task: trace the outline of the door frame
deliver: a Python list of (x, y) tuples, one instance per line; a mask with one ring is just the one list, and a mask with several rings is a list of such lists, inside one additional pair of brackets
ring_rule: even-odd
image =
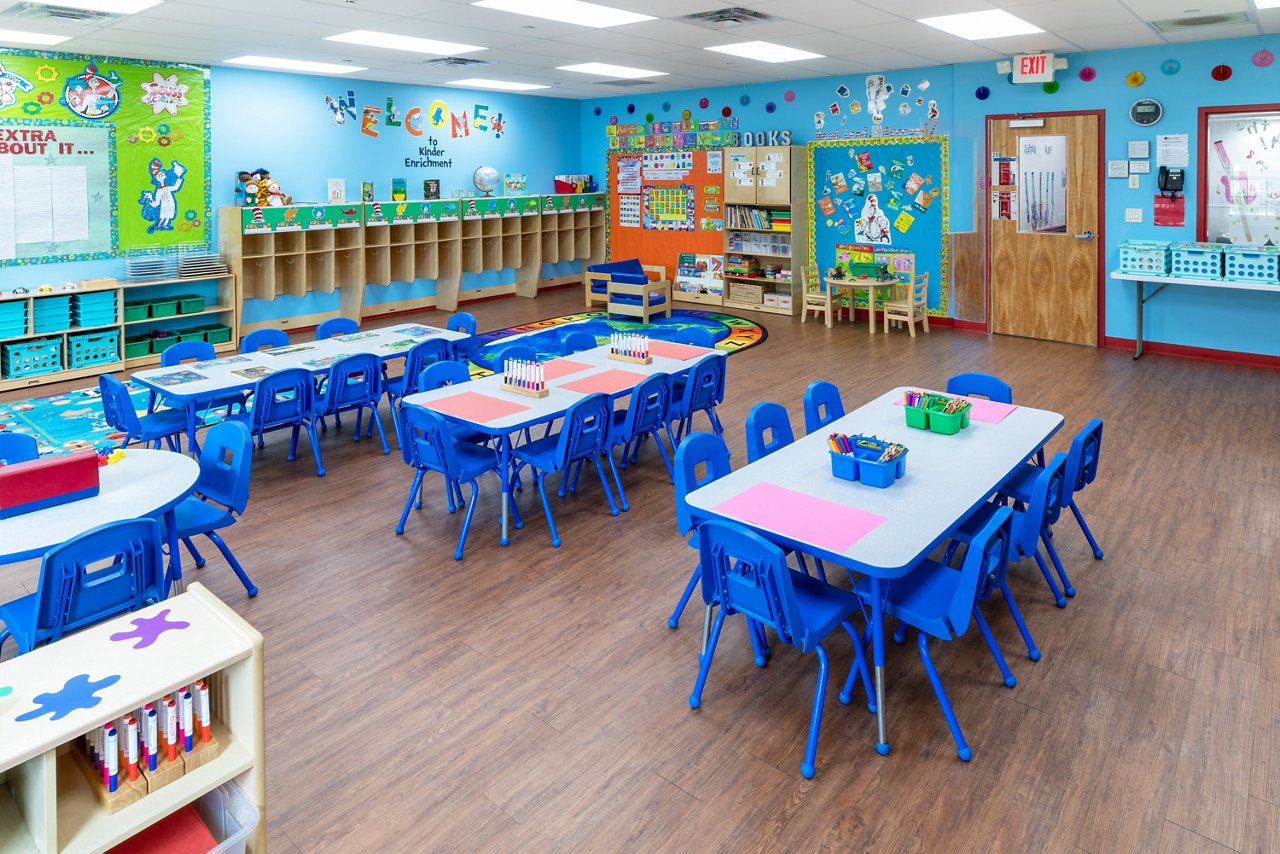
[(983, 266), (984, 276), (984, 331), (991, 335), (991, 310), (989, 196), (991, 185), (988, 180), (992, 154), (990, 141), (989, 126), (993, 120), (1042, 119), (1061, 117), (1094, 116), (1098, 123), (1097, 153), (1098, 221), (1095, 227), (1097, 266), (1096, 296), (1097, 302), (1097, 325), (1095, 347), (1101, 348), (1105, 342), (1106, 224), (1105, 189), (1106, 173), (1105, 149), (1106, 137), (1106, 110), (1071, 110), (1065, 111), (989, 114), (984, 117), (984, 150), (983, 175), (980, 184), (983, 194), (983, 211), (988, 223), (985, 229)]

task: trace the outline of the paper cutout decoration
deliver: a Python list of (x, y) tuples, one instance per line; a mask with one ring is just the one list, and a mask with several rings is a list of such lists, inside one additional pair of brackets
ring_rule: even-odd
[(655, 117), (653, 113), (649, 112), (650, 113), (646, 113), (645, 120), (646, 123), (652, 123)]
[(787, 90), (784, 94), (784, 100), (789, 103), (794, 101), (796, 96), (793, 90)]
[(1145, 80), (1145, 75), (1140, 71), (1131, 71), (1125, 78), (1126, 83), (1129, 87), (1134, 88), (1141, 86)]
[(990, 91), (988, 87), (984, 86), (979, 86), (975, 91), (975, 97), (979, 100), (986, 101), (990, 96)]
[(670, 112), (672, 106), (669, 101), (664, 101), (662, 105), (662, 111), (665, 113)]
[(748, 106), (751, 102), (751, 98), (748, 94), (744, 94), (740, 96), (739, 103), (743, 106)]
[(902, 210), (894, 221), (894, 228), (900, 232), (905, 234), (908, 230), (915, 219), (913, 215), (904, 210)]
[(726, 105), (722, 108), (721, 113), (723, 117), (729, 118), (732, 114), (732, 108)]
[(593, 114), (598, 117), (602, 114), (602, 107), (596, 106), (593, 110)]
[(1084, 82), (1092, 82), (1096, 77), (1096, 70), (1091, 66), (1084, 66), (1079, 70), (1078, 75), (1079, 79)]
[(627, 114), (633, 114), (636, 108), (634, 103), (629, 103), (626, 108)]
[(1054, 94), (1059, 91), (1060, 85), (1057, 80), (1053, 81), (1045, 82), (1042, 86), (1043, 91), (1047, 94)]
[(1266, 67), (1271, 65), (1274, 60), (1274, 55), (1270, 50), (1262, 49), (1254, 53), (1252, 57), (1253, 64), (1258, 67)]
[(126, 632), (118, 632), (111, 635), (109, 639), (114, 642), (124, 642), (130, 640), (138, 641), (132, 648), (136, 650), (147, 648), (153, 644), (160, 635), (167, 631), (184, 629), (190, 626), (189, 622), (178, 620), (171, 621), (167, 619), (172, 609), (164, 609), (152, 617), (135, 618), (131, 621), (135, 627), (131, 630)]
[(826, 117), (824, 111), (816, 111), (814, 115), (814, 125), (816, 130), (821, 130), (825, 125)]
[(1167, 76), (1175, 75), (1180, 72), (1181, 65), (1179, 61), (1175, 59), (1167, 59), (1161, 66), (1161, 72)]
[(699, 100), (698, 104), (700, 108), (705, 109), (709, 106), (709, 98), (704, 97)]
[(773, 113), (776, 109), (776, 104), (772, 101), (770, 101), (765, 104), (765, 109), (766, 113)]
[(691, 116), (691, 111), (687, 109), (682, 111), (682, 118), (686, 121), (690, 120)]
[(68, 679), (62, 688), (57, 691), (38, 694), (33, 698), (36, 707), (14, 718), (19, 722), (38, 719), (47, 714), (51, 715), (51, 720), (58, 720), (78, 710), (93, 708), (101, 702), (101, 698), (95, 696), (97, 692), (114, 684), (120, 680), (120, 675), (111, 675), (97, 681), (91, 680), (87, 674), (79, 674)]
[(618, 119), (617, 115), (611, 115), (610, 120), (609, 120), (611, 125), (618, 125)]
[(1232, 71), (1231, 67), (1225, 64), (1221, 64), (1214, 67), (1211, 72), (1213, 79), (1220, 82), (1227, 80), (1232, 76)]
[(844, 84), (840, 84), (835, 90), (838, 97), (847, 98), (851, 96), (851, 91), (848, 86)]

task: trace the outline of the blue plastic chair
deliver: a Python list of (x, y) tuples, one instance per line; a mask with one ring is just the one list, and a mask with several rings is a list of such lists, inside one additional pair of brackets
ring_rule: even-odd
[(553, 546), (558, 548), (561, 544), (546, 491), (545, 478), (550, 472), (563, 472), (559, 494), (563, 497), (572, 465), (580, 461), (590, 461), (595, 466), (613, 517), (620, 514), (600, 460), (601, 456), (606, 456), (616, 481), (617, 471), (610, 449), (610, 427), (612, 420), (612, 408), (609, 396), (602, 394), (590, 394), (571, 406), (565, 413), (562, 427), (559, 432), (524, 444), (514, 449), (515, 458), (534, 470), (538, 490), (549, 527)]
[[(615, 469), (615, 478), (618, 469), (625, 469), (628, 464), (636, 462), (641, 444), (645, 438), (651, 437), (655, 440), (669, 475), (673, 476), (672, 465), (660, 432), (665, 428), (670, 439), (669, 414), (670, 396), (670, 378), (668, 374), (659, 372), (649, 376), (633, 390), (628, 408), (613, 412), (609, 446), (622, 446), (621, 458)], [(618, 487), (624, 511), (629, 509), (620, 481)]]
[(59, 640), (63, 635), (164, 599), (160, 524), (150, 519), (129, 519), (100, 526), (73, 538), (45, 553), (41, 565), (36, 592), (0, 606), (0, 620), (5, 626), (0, 632), (0, 648), (8, 637), (13, 636), (20, 654), (29, 652), (38, 645)]
[[(397, 535), (403, 534), (410, 508), (422, 506), (422, 482), (427, 471), (440, 473), (449, 485), (450, 496), (455, 489), (461, 496), (461, 484), (465, 482), (471, 486), (471, 494), (454, 556), (456, 561), (461, 559), (476, 507), (478, 491), (478, 478), (489, 471), (499, 476), (500, 460), (495, 449), (454, 440), (446, 419), (422, 407), (406, 403), (401, 411), (399, 442), (405, 463), (416, 470), (409, 495), (395, 530)], [(509, 504), (518, 527), (522, 524), (513, 498)], [(454, 512), (451, 498), (449, 512)]]
[(100, 397), (106, 422), (115, 430), (126, 435), (119, 447), (124, 448), (132, 441), (159, 447), (162, 439), (170, 451), (180, 451), (180, 438), (188, 430), (188, 420), (185, 412), (174, 409), (166, 409), (143, 415), (138, 415), (127, 387), (110, 374), (101, 374), (99, 378)]
[(199, 457), (200, 472), (192, 495), (183, 500), (175, 509), (177, 537), (191, 553), (197, 568), (202, 568), (206, 563), (192, 541), (194, 536), (205, 535), (218, 549), (244, 586), (249, 597), (255, 597), (259, 591), (218, 532), (234, 524), (246, 508), (249, 496), (253, 446), (249, 428), (241, 421), (225, 421), (210, 427)]
[(972, 372), (959, 374), (948, 379), (945, 391), (950, 394), (966, 396), (981, 396), (998, 403), (1013, 404), (1011, 386), (993, 375)]
[(693, 416), (700, 411), (706, 414), (716, 435), (723, 435), (723, 427), (717, 415), (715, 407), (724, 400), (727, 358), (723, 353), (713, 353), (698, 359), (689, 370), (687, 377), (674, 377), (672, 384), (672, 396), (669, 417), (677, 426), (673, 436), (678, 442), (691, 432)]
[(862, 602), (853, 594), (790, 569), (780, 548), (742, 526), (722, 521), (708, 521), (698, 528), (703, 598), (709, 604), (718, 601), (720, 605), (689, 701), (691, 708), (699, 709), (706, 680), (725, 619), (737, 612), (777, 631), (778, 639), (797, 648), (802, 653), (814, 652), (819, 666), (801, 775), (813, 778), (830, 663), (822, 641), (838, 627), (843, 627), (854, 647), (854, 665), (850, 671), (847, 690), (851, 690), (855, 672), (861, 675), (868, 699), (868, 707), (874, 712), (873, 693), (861, 635), (848, 620), (851, 615), (862, 611)]
[(38, 442), (33, 436), (5, 431), (0, 431), (0, 464), (14, 464), (38, 459)]
[(580, 352), (590, 350), (599, 346), (595, 336), (585, 331), (577, 330), (568, 333), (562, 341), (563, 354), (567, 356)]
[(803, 400), (806, 435), (822, 428), (843, 416), (845, 412), (838, 387), (828, 381), (813, 381), (806, 389)]
[(335, 317), (324, 321), (317, 326), (315, 334), (316, 340), (325, 340), (336, 336), (353, 334), (359, 331), (359, 326), (356, 321), (345, 317)]
[(674, 342), (714, 349), (715, 343), (714, 338), (708, 330), (700, 327), (685, 327), (677, 330), (674, 335)]
[[(967, 763), (974, 752), (967, 744), (928, 649), (928, 637), (948, 641), (963, 635), (972, 621), (976, 623), (1011, 688), (1008, 667), (978, 606), (979, 592), (985, 577), (1007, 561), (1010, 550), (1012, 513), (1009, 507), (997, 506), (985, 516), (959, 571), (925, 557), (906, 576), (886, 582), (885, 613), (918, 630), (917, 641), (921, 659), (956, 744), (959, 758)], [(841, 702), (848, 703), (852, 698), (853, 676), (852, 671), (840, 694)], [(863, 579), (857, 586), (858, 594), (865, 599), (870, 596), (870, 579)]]
[(778, 403), (763, 401), (754, 405), (749, 412), (746, 421), (746, 438), (748, 463), (754, 462), (781, 448), (793, 443), (794, 435), (786, 409)]
[(287, 428), (292, 431), (288, 461), (295, 461), (299, 433), (305, 428), (309, 438), (319, 478), (325, 475), (314, 418), (314, 385), (311, 372), (301, 368), (286, 368), (264, 377), (255, 386), (252, 408), (247, 417), (252, 434), (261, 437), (267, 432)]
[(360, 441), (362, 424), (365, 408), (369, 411), (370, 422), (378, 431), (384, 454), (390, 454), (377, 406), (382, 394), (379, 358), (370, 352), (343, 357), (330, 367), (328, 380), (322, 396), (317, 405), (315, 417), (322, 419), (328, 415), (334, 415), (336, 420), (340, 412), (355, 410), (357, 415), (353, 441)]
[[(1060, 509), (1070, 508), (1096, 559), (1101, 559), (1104, 554), (1083, 516), (1074, 495), (1096, 479), (1102, 438), (1103, 422), (1099, 419), (1092, 419), (1072, 440), (1063, 469), (1064, 487), (1062, 491)], [(1031, 489), (1039, 472), (1037, 466), (1027, 465), (1002, 487), (1000, 493), (1025, 504), (1029, 502)], [(1057, 568), (1061, 563), (1051, 538), (1046, 538), (1045, 547)], [(1057, 514), (1053, 513), (1049, 525), (1057, 524)]]
[[(686, 500), (689, 493), (726, 475), (731, 471), (728, 448), (721, 436), (698, 432), (686, 437), (676, 448), (673, 477), (674, 483), (676, 520), (678, 532), (683, 536), (689, 535), (694, 527)], [(676, 629), (683, 612), (701, 578), (701, 569), (696, 565), (678, 602), (667, 622), (670, 629)], [(704, 622), (704, 637), (709, 631), (710, 609), (708, 608)], [(688, 543), (693, 548), (699, 548), (697, 537), (693, 536)]]
[(241, 353), (255, 353), (263, 349), (273, 349), (279, 347), (287, 346), (289, 342), (288, 334), (284, 330), (267, 328), (252, 331), (241, 340)]
[(523, 344), (513, 344), (501, 349), (493, 361), (493, 371), (501, 374), (505, 362), (509, 360), (532, 362), (540, 361), (536, 352), (533, 348)]
[(431, 338), (418, 343), (408, 351), (405, 361), (404, 371), (399, 377), (387, 377), (384, 363), (383, 368), (384, 377), (381, 384), (387, 398), (395, 422), (397, 416), (397, 401), (420, 390), (416, 384), (422, 372), (429, 364), (452, 360), (448, 342), (439, 338)]
[(446, 328), (452, 331), (461, 332), (474, 337), (464, 340), (451, 342), (450, 347), (454, 358), (460, 361), (467, 361), (476, 344), (475, 337), (477, 330), (477, 326), (475, 317), (467, 312), (458, 312), (450, 317), (446, 324)]

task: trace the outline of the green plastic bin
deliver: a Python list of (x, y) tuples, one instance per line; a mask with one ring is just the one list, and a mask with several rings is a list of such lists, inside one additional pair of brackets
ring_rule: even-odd
[(174, 317), (178, 312), (179, 300), (175, 298), (171, 299), (157, 300), (149, 302), (150, 317), (155, 318)]
[(964, 417), (964, 411), (950, 414), (932, 410), (929, 414), (929, 429), (934, 432), (945, 435), (955, 435), (962, 429)]
[(929, 429), (930, 419), (930, 413), (924, 408), (904, 405), (905, 419), (907, 426), (919, 429)]
[(203, 327), (193, 327), (174, 330), (178, 340), (183, 342), (190, 341), (205, 341), (205, 333)]
[(204, 331), (205, 340), (212, 344), (217, 344), (228, 343), (231, 339), (231, 328), (223, 324), (211, 324), (200, 327)]
[(134, 301), (124, 303), (124, 322), (133, 322), (147, 319), (150, 315), (150, 304), (144, 301)]
[(197, 295), (182, 295), (174, 298), (178, 300), (178, 308), (177, 310), (179, 314), (190, 314), (204, 312), (206, 303), (204, 297)]
[(132, 359), (148, 355), (151, 351), (151, 346), (152, 340), (149, 336), (143, 335), (138, 336), (128, 336), (125, 340), (125, 359)]
[(154, 338), (150, 340), (151, 348), (151, 353), (156, 354), (162, 353), (170, 347), (178, 343), (180, 339), (176, 334), (161, 338)]

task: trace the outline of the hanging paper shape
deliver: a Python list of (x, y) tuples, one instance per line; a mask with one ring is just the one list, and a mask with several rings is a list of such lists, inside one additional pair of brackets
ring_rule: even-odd
[(1214, 67), (1211, 72), (1213, 79), (1220, 82), (1227, 80), (1232, 76), (1232, 71), (1231, 67), (1225, 64), (1221, 64)]
[(1127, 85), (1133, 88), (1141, 86), (1145, 80), (1145, 75), (1140, 71), (1132, 71), (1126, 76), (1125, 80)]
[(1181, 65), (1179, 61), (1175, 59), (1167, 59), (1161, 66), (1162, 73), (1168, 76), (1176, 75), (1181, 70)]
[(1096, 77), (1096, 70), (1091, 66), (1084, 66), (1079, 70), (1078, 75), (1079, 79), (1084, 82), (1092, 82)]

